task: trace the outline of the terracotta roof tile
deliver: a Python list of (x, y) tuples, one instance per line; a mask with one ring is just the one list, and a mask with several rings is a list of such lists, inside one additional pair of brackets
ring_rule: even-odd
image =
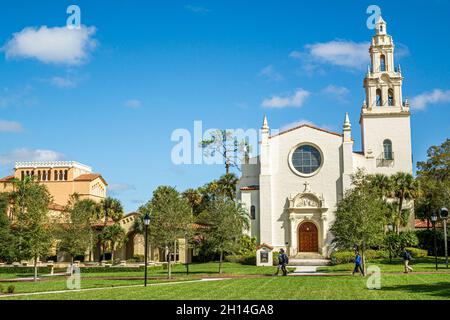
[(240, 188), (240, 190), (244, 191), (248, 191), (259, 190), (259, 186), (257, 185), (253, 185), (251, 186), (245, 186)]
[(99, 178), (107, 185), (106, 181), (104, 179), (101, 174), (93, 173), (89, 174), (83, 174), (74, 179), (74, 181), (92, 181), (98, 178)]
[(0, 179), (0, 182), (8, 182), (15, 178), (15, 176), (11, 175), (12, 176), (8, 176)]
[(317, 130), (334, 135), (341, 137), (342, 137), (342, 134), (334, 132), (317, 127), (314, 126), (309, 124), (301, 124), (301, 125), (285, 130), (271, 136), (269, 137), (272, 138), (276, 137), (278, 136), (295, 130), (304, 127), (309, 127), (309, 128)]

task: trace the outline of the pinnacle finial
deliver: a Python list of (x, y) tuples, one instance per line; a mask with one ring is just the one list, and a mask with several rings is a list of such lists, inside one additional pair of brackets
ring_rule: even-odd
[(344, 129), (350, 129), (351, 127), (351, 125), (348, 112), (346, 112), (345, 116), (344, 127), (343, 125)]
[(269, 129), (267, 117), (265, 114), (264, 116), (262, 128), (263, 129)]

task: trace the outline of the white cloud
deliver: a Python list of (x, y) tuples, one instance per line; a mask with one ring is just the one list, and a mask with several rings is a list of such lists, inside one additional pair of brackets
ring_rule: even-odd
[(78, 84), (74, 81), (68, 78), (64, 77), (55, 76), (47, 80), (51, 85), (60, 88), (66, 88), (64, 89), (71, 88), (75, 88), (77, 85)]
[(13, 150), (8, 153), (0, 155), (0, 165), (6, 165), (11, 164), (17, 161), (56, 161), (65, 159), (65, 155), (61, 153), (50, 150), (38, 149), (32, 149), (22, 148)]
[(431, 104), (450, 102), (450, 90), (435, 89), (432, 91), (423, 93), (412, 98), (410, 104), (412, 109), (419, 110), (425, 110), (428, 105)]
[[(297, 51), (292, 51), (289, 55), (289, 57), (300, 60), (306, 65), (306, 71), (313, 71), (317, 68), (317, 64), (328, 64), (342, 67), (351, 70), (365, 70), (370, 62), (370, 56), (369, 52), (370, 42), (357, 42), (337, 39), (332, 41), (305, 45), (305, 52)], [(395, 53), (396, 58), (400, 58), (410, 55), (409, 49), (406, 45), (398, 43)]]
[(299, 88), (292, 95), (280, 96), (273, 96), (269, 98), (263, 100), (262, 106), (268, 108), (274, 108), (297, 107), (301, 107), (305, 101), (310, 95), (310, 92), (303, 89)]
[(69, 29), (66, 27), (53, 27), (41, 26), (40, 28), (28, 27), (19, 32), (13, 34), (11, 38), (2, 49), (5, 53), (7, 58), (31, 58), (46, 63), (73, 65), (77, 65), (86, 62), (89, 54), (97, 45), (97, 41), (92, 38), (96, 31), (95, 27), (89, 27), (83, 26), (79, 29)]
[(23, 131), (22, 125), (20, 123), (12, 121), (0, 120), (0, 132), (10, 132), (15, 133)]
[(259, 76), (265, 77), (266, 78), (271, 81), (279, 81), (283, 80), (283, 76), (277, 71), (276, 70), (272, 65), (269, 65), (265, 67), (260, 71)]
[(142, 102), (140, 100), (136, 99), (131, 99), (126, 101), (125, 100), (124, 105), (128, 108), (138, 108), (142, 106)]
[(123, 183), (117, 183), (109, 185), (108, 190), (112, 191), (116, 193), (125, 191), (134, 190), (135, 190), (135, 186), (129, 184)]
[(343, 86), (339, 86), (333, 85), (331, 84), (322, 90), (323, 93), (333, 96), (337, 99), (342, 102), (347, 102), (346, 98), (350, 91), (349, 89)]
[(23, 106), (31, 106), (37, 104), (37, 98), (33, 94), (34, 88), (28, 85), (21, 88), (11, 90), (10, 88), (4, 88), (0, 93), (0, 107)]
[(370, 44), (366, 42), (356, 43), (351, 41), (339, 40), (329, 41), (331, 42), (311, 44), (304, 46), (308, 51), (308, 53), (314, 60), (344, 67), (355, 69), (364, 69), (370, 61), (369, 53), (368, 51)]

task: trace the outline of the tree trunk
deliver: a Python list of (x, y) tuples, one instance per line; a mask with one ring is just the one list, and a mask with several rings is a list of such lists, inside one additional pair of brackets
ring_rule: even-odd
[(37, 280), (38, 271), (37, 262), (37, 257), (38, 259), (37, 255), (35, 255), (34, 260), (34, 282), (38, 281)]
[(168, 262), (168, 279), (171, 279), (171, 254), (169, 249), (168, 254), (168, 260), (167, 258)]
[(220, 251), (219, 266), (219, 274), (222, 274), (222, 264), (223, 254), (223, 250)]
[(112, 244), (111, 247), (111, 263), (113, 266), (114, 262), (114, 250), (115, 252), (114, 248), (114, 244)]
[(361, 254), (363, 267), (364, 275), (366, 274), (366, 269), (365, 254), (365, 243), (363, 242), (361, 249)]
[(396, 226), (397, 230), (395, 231), (397, 231), (397, 235), (401, 234), (400, 233), (400, 225), (402, 213), (403, 201), (403, 197), (401, 197), (399, 201), (399, 210), (397, 220)]

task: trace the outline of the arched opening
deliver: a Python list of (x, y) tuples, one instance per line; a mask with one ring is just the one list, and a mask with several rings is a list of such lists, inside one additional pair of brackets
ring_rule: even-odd
[(319, 247), (318, 238), (318, 230), (315, 224), (311, 222), (305, 222), (299, 225), (298, 232), (298, 252), (318, 252)]
[(381, 106), (382, 104), (382, 96), (381, 89), (377, 89), (376, 92), (376, 106)]
[(68, 179), (68, 170), (65, 170), (64, 173), (64, 180), (67, 181)]
[(64, 180), (63, 173), (63, 172), (61, 169), (59, 172), (59, 180), (62, 181)]
[(58, 171), (55, 170), (54, 173), (54, 180), (57, 181), (58, 179)]
[(387, 139), (383, 141), (383, 149), (384, 159), (387, 160), (393, 160), (393, 157), (392, 144), (391, 140)]
[(386, 71), (385, 60), (386, 60), (384, 55), (381, 55), (380, 60), (380, 71)]
[(388, 92), (388, 105), (390, 106), (394, 106), (395, 102), (394, 101), (394, 94), (393, 89), (389, 89)]

